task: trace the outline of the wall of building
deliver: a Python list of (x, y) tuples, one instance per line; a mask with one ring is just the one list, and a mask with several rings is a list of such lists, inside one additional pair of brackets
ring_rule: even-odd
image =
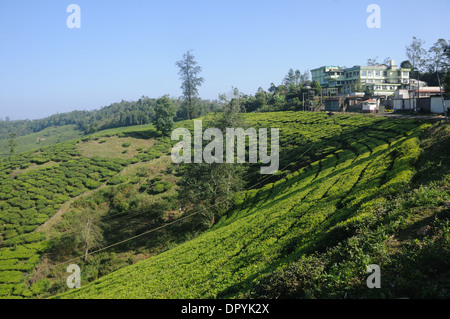
[[(430, 110), (432, 113), (436, 113), (441, 114), (439, 113), (444, 113), (441, 97), (431, 97), (430, 100)], [(445, 102), (445, 106), (447, 110), (450, 108), (450, 100), (444, 100)]]
[(344, 94), (348, 94), (353, 92), (353, 86), (359, 79), (364, 87), (369, 85), (374, 86), (375, 94), (389, 96), (393, 94), (396, 89), (403, 85), (407, 85), (409, 82), (409, 69), (403, 69), (399, 68), (395, 65), (395, 61), (391, 61), (391, 65), (361, 66), (355, 66), (351, 68), (346, 68), (334, 66), (327, 66), (311, 70), (312, 78), (320, 83), (322, 87), (335, 87), (342, 88)]

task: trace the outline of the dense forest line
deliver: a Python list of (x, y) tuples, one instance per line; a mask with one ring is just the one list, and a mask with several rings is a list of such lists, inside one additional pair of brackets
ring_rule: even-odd
[[(46, 128), (75, 124), (79, 130), (87, 134), (106, 129), (113, 128), (147, 124), (151, 123), (155, 116), (156, 99), (143, 96), (137, 101), (123, 101), (92, 111), (75, 111), (53, 115), (43, 119), (10, 121), (0, 119), (0, 140), (9, 138), (12, 133), (21, 136), (40, 131)], [(279, 86), (272, 83), (267, 91), (260, 87), (255, 94), (244, 94), (235, 88), (231, 100), (240, 106), (240, 111), (244, 113), (259, 112), (313, 110), (321, 102), (316, 97), (320, 94), (322, 89), (317, 81), (311, 81), (303, 75), (298, 76), (300, 73), (291, 69)], [(211, 112), (222, 110), (226, 98), (224, 94), (219, 100), (204, 100), (196, 97), (195, 117), (202, 116)], [(183, 106), (183, 100), (170, 98), (177, 109), (176, 121), (184, 120), (188, 118)], [(436, 75), (429, 72), (425, 72), (420, 75), (421, 79), (429, 81), (429, 85), (436, 85)], [(450, 72), (441, 73), (445, 88), (450, 87)]]
[[(8, 117), (4, 120), (0, 119), (0, 140), (5, 139), (9, 139), (11, 134), (15, 134), (17, 137), (40, 131), (49, 127), (56, 127), (74, 124), (78, 129), (86, 134), (92, 133), (101, 130), (112, 128), (146, 124), (151, 123), (155, 115), (154, 109), (157, 99), (149, 98), (144, 96), (136, 101), (121, 101), (102, 108), (98, 110), (88, 111), (75, 111), (53, 115), (42, 119), (10, 121)], [(196, 99), (196, 116), (201, 116), (216, 110), (220, 109), (220, 103), (215, 101)], [(186, 116), (183, 110), (181, 99), (171, 99), (177, 109), (177, 114), (175, 120), (185, 120)]]

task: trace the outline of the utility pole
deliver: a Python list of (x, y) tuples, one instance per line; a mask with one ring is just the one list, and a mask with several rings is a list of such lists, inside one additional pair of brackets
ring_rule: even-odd
[(302, 103), (303, 111), (305, 111), (305, 103), (304, 105), (305, 102), (305, 98), (304, 100), (305, 93), (302, 93), (303, 100)]
[(439, 73), (439, 72), (438, 68), (436, 74), (437, 72), (438, 83), (440, 90), (440, 95), (442, 104), (445, 117), (445, 122), (448, 123), (447, 109), (446, 108), (445, 101), (442, 90), (440, 78)]
[[(443, 94), (440, 77), (439, 72), (439, 59), (436, 63), (436, 72), (438, 80), (438, 83), (440, 91), (440, 95), (444, 113), (445, 118), (445, 122), (448, 123), (448, 119), (447, 110), (445, 103), (445, 100)], [(448, 47), (444, 50), (444, 54), (450, 57), (450, 48)]]

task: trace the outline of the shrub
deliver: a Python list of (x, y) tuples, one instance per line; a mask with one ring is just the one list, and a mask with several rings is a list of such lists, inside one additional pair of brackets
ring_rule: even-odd
[(89, 189), (95, 189), (101, 186), (103, 184), (100, 182), (96, 181), (92, 179), (88, 179), (84, 180), (84, 182), (85, 186)]
[(2, 271), (4, 272), (0, 272), (0, 283), (5, 283), (7, 282), (12, 283), (16, 283), (21, 282), (22, 278), (22, 273), (19, 271)]
[(127, 181), (127, 178), (124, 176), (116, 176), (112, 177), (108, 182), (108, 185), (117, 185), (123, 183)]
[(157, 182), (153, 187), (152, 189), (153, 193), (160, 194), (158, 193), (162, 193), (167, 191), (173, 186), (169, 183), (171, 182)]

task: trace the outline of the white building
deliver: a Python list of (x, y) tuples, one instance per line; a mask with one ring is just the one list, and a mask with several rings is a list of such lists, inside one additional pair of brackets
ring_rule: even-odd
[(377, 112), (378, 108), (378, 105), (377, 100), (371, 99), (369, 99), (361, 102), (362, 108), (362, 112), (365, 113), (373, 113)]
[[(443, 88), (437, 87), (432, 87), (424, 86), (419, 88), (415, 87), (411, 89), (399, 89), (394, 92), (394, 98), (393, 96), (394, 104), (394, 110), (410, 110), (417, 111), (421, 105), (420, 106), (421, 101), (418, 101), (418, 97), (421, 100), (428, 98), (438, 96), (440, 101), (441, 88), (443, 92)], [(430, 109), (428, 101), (424, 104), (426, 109)], [(439, 113), (443, 112), (441, 103), (440, 112), (432, 112), (435, 113)]]

